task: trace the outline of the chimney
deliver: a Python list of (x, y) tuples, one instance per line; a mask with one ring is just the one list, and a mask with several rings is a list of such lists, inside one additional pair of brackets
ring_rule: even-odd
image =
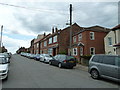
[(44, 31), (44, 36), (46, 36), (46, 33)]
[(54, 26), (52, 29), (52, 33), (54, 33)]
[(58, 30), (56, 26), (55, 29), (56, 33)]

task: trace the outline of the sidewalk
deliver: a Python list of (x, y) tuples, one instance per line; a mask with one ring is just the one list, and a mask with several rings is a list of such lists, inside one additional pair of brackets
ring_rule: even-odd
[(85, 71), (88, 71), (88, 66), (80, 65), (82, 64), (77, 64), (76, 67), (73, 68), (78, 69)]

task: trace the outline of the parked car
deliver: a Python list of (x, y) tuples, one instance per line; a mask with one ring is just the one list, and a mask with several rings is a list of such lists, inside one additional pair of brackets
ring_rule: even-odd
[(93, 55), (90, 60), (89, 62), (89, 66), (88, 70), (91, 75), (91, 76), (93, 79), (97, 79), (101, 77), (107, 78), (112, 80), (119, 81), (120, 81), (120, 56), (116, 55)]
[(49, 63), (49, 60), (53, 59), (52, 55), (46, 54), (41, 54), (40, 57), (40, 61), (47, 63)]
[(9, 62), (5, 56), (5, 55), (0, 54), (0, 80), (3, 79), (7, 79), (8, 77), (8, 70), (9, 72), (8, 66), (9, 68), (8, 62)]
[(60, 54), (59, 54), (55, 56), (54, 56), (52, 60), (49, 61), (50, 66), (51, 65), (55, 65), (59, 67), (60, 68), (64, 67), (69, 68), (74, 68), (72, 67), (76, 66), (76, 58), (72, 56)]
[(10, 57), (8, 53), (0, 53), (0, 55), (4, 55), (9, 63), (10, 63)]
[(40, 61), (41, 55), (42, 54), (36, 54), (34, 58), (35, 60)]
[(30, 54), (29, 57), (30, 59), (34, 59), (36, 55), (37, 54)]

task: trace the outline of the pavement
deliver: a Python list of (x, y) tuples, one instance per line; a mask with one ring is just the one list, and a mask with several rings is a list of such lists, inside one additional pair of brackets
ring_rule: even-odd
[(74, 66), (75, 69), (84, 70), (82, 71), (87, 71), (88, 73), (88, 66), (80, 65), (82, 64), (77, 64), (75, 68)]

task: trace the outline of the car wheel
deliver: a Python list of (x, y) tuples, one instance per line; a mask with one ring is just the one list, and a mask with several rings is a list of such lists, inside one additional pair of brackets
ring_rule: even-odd
[(91, 77), (94, 79), (98, 79), (99, 78), (99, 74), (97, 70), (92, 70), (91, 73)]
[(60, 62), (58, 65), (59, 68), (62, 68), (62, 64)]
[(7, 77), (3, 80), (8, 80), (8, 74)]

